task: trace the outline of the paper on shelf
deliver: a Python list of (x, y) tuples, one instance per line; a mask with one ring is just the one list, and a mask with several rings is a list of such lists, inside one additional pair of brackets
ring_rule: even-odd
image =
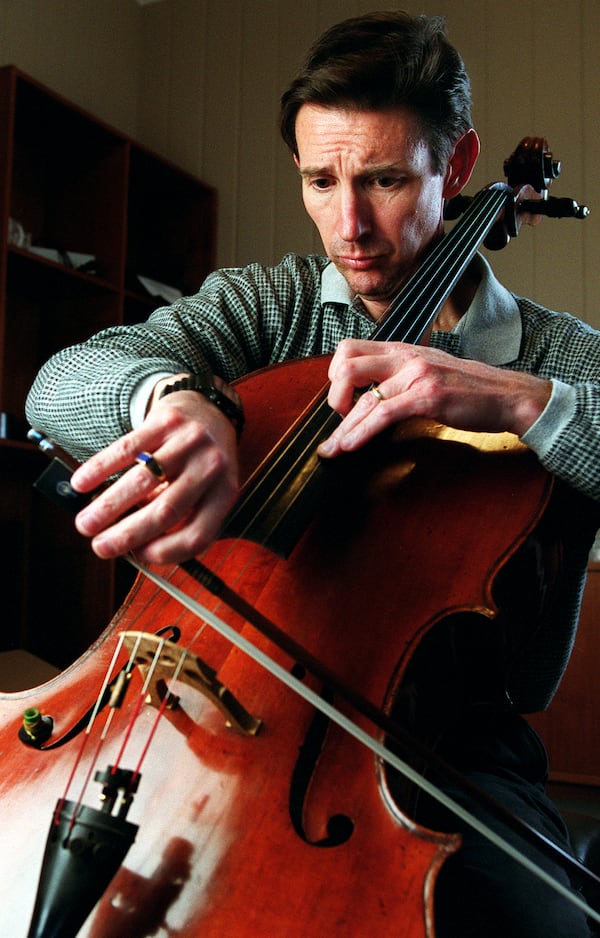
[(176, 288), (172, 287), (149, 278), (138, 275), (138, 279), (147, 291), (153, 296), (158, 296), (171, 303), (182, 297), (182, 292)]
[(28, 249), (33, 253), (44, 258), (74, 269), (79, 269), (89, 264), (93, 263), (96, 259), (94, 255), (72, 251), (66, 251), (62, 252), (56, 249), (37, 246), (30, 246)]

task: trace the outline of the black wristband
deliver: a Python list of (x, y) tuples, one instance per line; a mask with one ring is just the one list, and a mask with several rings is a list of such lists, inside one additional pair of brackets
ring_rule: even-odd
[(237, 403), (213, 385), (206, 385), (199, 376), (189, 375), (163, 387), (159, 394), (159, 400), (167, 395), (178, 391), (189, 390), (198, 392), (218, 407), (231, 422), (234, 426), (239, 437), (242, 431), (244, 423), (244, 415), (241, 404)]

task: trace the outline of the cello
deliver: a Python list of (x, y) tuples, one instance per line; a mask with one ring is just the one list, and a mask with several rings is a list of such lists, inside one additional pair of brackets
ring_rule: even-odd
[[(320, 359), (273, 368), (240, 381), (253, 451), (240, 450), (245, 489), (216, 544), (200, 558), (167, 575), (176, 604), (148, 570), (99, 642), (58, 680), (4, 703), (11, 716), (29, 702), (19, 737), (29, 745), (22, 773), (35, 772), (24, 825), (32, 835), (46, 806), (46, 792), (54, 788), (82, 722), (84, 743), (65, 787), (86, 789), (101, 753), (104, 766), (93, 778), (102, 786), (102, 811), (95, 812), (61, 794), (50, 821), (48, 848), (30, 936), (86, 935), (219, 934), (320, 935), (327, 927), (339, 934), (433, 934), (431, 896), (437, 868), (458, 845), (457, 838), (419, 829), (391, 804), (382, 765), (394, 756), (356, 745), (343, 726), (322, 723), (321, 716), (333, 717), (331, 698), (359, 730), (368, 722), (396, 739), (397, 728), (385, 718), (415, 647), (437, 621), (454, 609), (477, 609), (485, 620), (496, 615), (492, 586), (497, 573), (539, 523), (550, 496), (551, 482), (528, 453), (500, 435), (468, 442), (446, 428), (403, 427), (331, 473), (315, 459), (316, 445), (336, 419), (325, 407), (326, 361)], [(441, 242), (445, 264), (435, 251), (427, 260), (443, 271), (429, 304), (423, 302), (423, 283), (432, 281), (430, 267), (401, 299), (409, 330), (386, 316), (379, 339), (403, 337), (416, 342), (497, 216), (514, 208), (512, 188), (499, 185), (466, 207), (466, 221)], [(395, 528), (410, 506), (417, 506), (426, 531), (443, 518), (442, 546), (447, 532), (460, 530), (464, 556), (480, 555), (470, 582), (455, 576), (462, 558), (430, 553), (433, 568), (442, 574), (437, 592), (424, 583), (422, 555), (406, 536), (392, 558), (380, 534)], [(180, 593), (189, 595), (205, 621), (216, 627), (221, 620), (262, 653), (276, 643), (276, 665), (322, 704), (316, 711), (283, 684), (265, 688), (260, 664), (199, 627), (179, 604)], [(474, 511), (495, 533), (483, 552), (476, 532), (465, 537), (460, 495), (468, 478)], [(491, 486), (505, 490), (515, 508), (506, 526), (498, 524), (488, 497)], [(440, 446), (444, 453), (444, 481), (457, 489), (453, 517), (440, 500)], [(97, 894), (107, 853), (129, 859)], [(386, 600), (372, 618), (372, 570), (386, 586)], [(83, 703), (102, 671), (106, 673), (86, 724)], [(265, 421), (264, 388), (277, 380), (277, 405)], [(345, 520), (345, 498), (358, 492), (351, 533)], [(32, 884), (30, 872), (18, 866), (10, 882)], [(68, 502), (68, 476), (49, 483)], [(133, 801), (140, 821), (140, 836), (126, 818)], [(137, 749), (133, 769), (122, 769), (123, 754)], [(5, 807), (21, 804), (15, 791), (6, 791)], [(423, 313), (415, 328), (415, 296)], [(160, 718), (141, 706), (148, 697)], [(104, 724), (97, 741), (91, 739), (100, 718)], [(146, 745), (155, 753), (150, 774)], [(370, 651), (385, 646), (385, 661)], [(398, 629), (398, 609), (409, 629)], [(261, 881), (272, 887), (259, 898)], [(291, 411), (279, 405), (287, 395)], [(273, 869), (274, 857), (287, 868)]]

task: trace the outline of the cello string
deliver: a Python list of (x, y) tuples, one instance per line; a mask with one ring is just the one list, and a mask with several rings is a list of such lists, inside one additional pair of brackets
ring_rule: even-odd
[[(156, 733), (159, 724), (167, 708), (174, 698), (173, 689), (180, 675), (192, 644), (205, 628), (205, 624), (201, 622), (191, 642), (186, 647), (182, 649), (182, 653), (179, 657), (171, 677), (167, 683), (166, 691), (157, 710), (153, 723), (147, 735), (132, 776), (132, 782), (140, 775), (141, 767)], [(167, 641), (166, 639), (161, 639), (160, 645), (154, 652), (151, 668), (148, 669), (148, 673), (139, 697), (140, 708), (146, 697), (154, 672), (160, 661), (163, 649)], [(148, 634), (145, 632), (140, 634), (140, 641), (143, 634)], [(124, 743), (122, 750), (126, 747)]]
[[(137, 697), (135, 705), (127, 723), (126, 730), (119, 749), (113, 768), (113, 773), (116, 771), (123, 757), (125, 749), (129, 741), (143, 704), (146, 698), (147, 692), (159, 662), (161, 654), (166, 642), (165, 638), (161, 637), (157, 648), (156, 648), (149, 668)], [(134, 657), (132, 649), (131, 657)], [(141, 636), (138, 640), (138, 646)]]
[(324, 699), (206, 607), (199, 603), (177, 587), (129, 555), (127, 559), (137, 570), (145, 575), (196, 616), (200, 618), (266, 670), (368, 748), (381, 759), (394, 768), (410, 781), (444, 806), (509, 856), (583, 911), (600, 924), (600, 913), (589, 906), (585, 900), (558, 881), (517, 849), (415, 770), (407, 763)]
[[(76, 771), (91, 734), (116, 667), (117, 662), (125, 636), (121, 634), (110, 662), (106, 670), (103, 682), (90, 716), (83, 738), (82, 745), (76, 759), (62, 801), (63, 805)], [(115, 693), (114, 689), (108, 704), (110, 708), (103, 728), (97, 740), (93, 756), (90, 760), (76, 800), (69, 827), (69, 832), (73, 829), (86, 792), (89, 786), (93, 771), (98, 763), (103, 746), (108, 736), (118, 704), (114, 701)], [(134, 655), (140, 640), (139, 638), (130, 653), (128, 662), (124, 670), (120, 671), (126, 682), (132, 671)], [(119, 691), (119, 695), (124, 694), (126, 687), (122, 685)], [(113, 768), (118, 766), (118, 761)]]
[[(103, 682), (81, 741), (78, 751), (75, 756), (71, 771), (67, 779), (63, 794), (59, 800), (56, 812), (59, 816), (63, 804), (67, 799), (70, 788), (73, 782), (78, 767), (81, 761), (91, 735), (91, 731), (96, 718), (101, 706), (101, 702), (106, 692), (112, 674), (122, 646), (122, 636), (115, 649), (111, 660), (106, 670)], [(95, 757), (91, 760), (92, 766), (95, 764)], [(82, 803), (80, 798), (78, 804)]]
[[(137, 763), (133, 773), (134, 780), (140, 775), (143, 762), (148, 752), (156, 733), (160, 723), (172, 697), (171, 687), (173, 687), (178, 677), (174, 676), (169, 683), (167, 692), (163, 698), (155, 716), (152, 726), (148, 734)], [(183, 664), (184, 656), (182, 656), (180, 668)], [(177, 676), (181, 670), (177, 669)], [(187, 648), (183, 654), (187, 654)]]
[[(79, 791), (69, 827), (69, 831), (73, 828), (95, 767), (98, 763), (102, 748), (108, 736), (116, 711), (120, 707), (127, 688), (127, 682), (133, 671), (136, 656), (144, 633), (140, 632), (130, 651), (128, 662), (118, 675), (123, 678), (112, 691), (108, 702), (109, 708), (106, 720), (97, 741), (94, 753), (90, 761)], [(125, 633), (122, 632), (106, 670), (103, 681), (92, 710), (62, 796), (59, 800), (55, 814), (57, 822), (82, 759), (109, 688), (124, 641)], [(123, 739), (111, 770), (115, 774), (122, 760), (124, 753), (161, 656), (166, 640), (161, 637), (158, 647), (155, 651), (151, 663), (132, 712), (128, 718)], [(173, 680), (177, 679), (188, 651), (184, 649)], [(163, 701), (167, 706), (169, 699), (170, 687)], [(146, 744), (144, 752), (148, 749)]]

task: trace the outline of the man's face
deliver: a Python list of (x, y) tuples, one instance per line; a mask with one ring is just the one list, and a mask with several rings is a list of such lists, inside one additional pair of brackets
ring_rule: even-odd
[(378, 318), (406, 280), (415, 270), (422, 252), (443, 230), (444, 177), (434, 171), (428, 147), (412, 114), (408, 110), (358, 111), (304, 104), (298, 111), (295, 130), (299, 156), (297, 163), (302, 179), (303, 200), (307, 211), (319, 231), (326, 252), (355, 293), (359, 294), (373, 317)]

